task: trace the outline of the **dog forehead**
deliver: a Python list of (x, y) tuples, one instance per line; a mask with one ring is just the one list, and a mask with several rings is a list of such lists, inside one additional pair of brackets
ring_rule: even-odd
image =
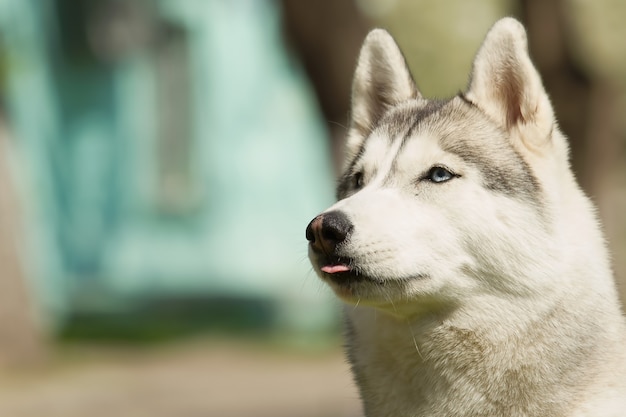
[(425, 162), (432, 164), (444, 162), (437, 159), (447, 154), (453, 154), (465, 163), (474, 166), (482, 175), (485, 187), (489, 189), (509, 196), (531, 200), (536, 204), (540, 201), (540, 185), (531, 168), (513, 145), (508, 134), (479, 109), (457, 96), (451, 100), (441, 101), (431, 101), (415, 104), (413, 108), (405, 107), (395, 112), (389, 112), (388, 117), (394, 116), (394, 122), (387, 121), (387, 130), (403, 141), (396, 156), (395, 166)]
[[(448, 100), (429, 100), (427, 104), (415, 109), (410, 114), (401, 116), (405, 121), (404, 141), (423, 139), (425, 137), (436, 138), (443, 149), (456, 146), (461, 139), (475, 137), (480, 140), (467, 145), (480, 147), (486, 144), (484, 138), (489, 142), (507, 139), (504, 131), (496, 126), (481, 110), (456, 97)], [(397, 116), (396, 120), (401, 119)]]
[(413, 100), (389, 110), (364, 144), (361, 154), (366, 160), (372, 160), (393, 148), (398, 149), (396, 157), (404, 159), (421, 156), (424, 152), (430, 153), (434, 150), (456, 154), (460, 157), (484, 154), (500, 144), (505, 144), (503, 154), (510, 154), (511, 150), (504, 132), (496, 127), (481, 111), (469, 105), (460, 98), (455, 97), (447, 100)]
[[(461, 95), (448, 100), (430, 100), (420, 99), (407, 101), (387, 111), (371, 134), (363, 142), (359, 151), (351, 161), (338, 186), (338, 196), (344, 195), (351, 174), (361, 169), (377, 171), (377, 175), (393, 176), (394, 172), (410, 170), (418, 172), (445, 161), (439, 160), (446, 154), (453, 154), (465, 163), (474, 166), (481, 174), (484, 186), (493, 191), (513, 197), (532, 201), (536, 206), (541, 206), (541, 192), (540, 181), (535, 177), (532, 169), (514, 147), (508, 134), (478, 108), (464, 100)], [(384, 169), (389, 168), (389, 172), (378, 172), (382, 164)], [(382, 162), (394, 158), (391, 163)]]
[[(385, 138), (388, 144), (400, 140), (405, 144), (415, 141), (424, 142), (430, 139), (437, 140), (440, 146), (445, 150), (457, 150), (460, 144), (476, 148), (490, 148), (494, 142), (506, 142), (506, 133), (500, 129), (481, 111), (458, 96), (449, 99), (441, 100), (437, 99), (425, 100), (427, 99), (410, 100), (387, 111), (364, 145), (376, 149), (380, 149), (381, 145), (370, 138)], [(467, 141), (468, 137), (474, 139)]]
[(418, 99), (408, 101), (394, 107), (386, 112), (381, 119), (378, 126), (377, 131), (393, 140), (400, 136), (404, 138), (410, 137), (415, 129), (423, 123), (437, 115), (448, 104), (450, 100), (435, 100)]

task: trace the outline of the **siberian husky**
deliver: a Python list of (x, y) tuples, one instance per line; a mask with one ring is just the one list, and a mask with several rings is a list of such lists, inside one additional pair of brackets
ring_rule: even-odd
[(338, 186), (338, 202), (313, 219), (306, 229), (310, 259), (316, 272), (348, 306), (346, 310), (347, 351), (367, 417), (431, 416), (540, 416), (545, 417), (626, 416), (626, 333), (605, 245), (592, 205), (578, 186), (569, 166), (567, 140), (558, 129), (551, 104), (528, 54), (525, 28), (511, 17), (496, 22), (476, 54), (468, 89), (448, 100), (428, 100), (419, 93), (399, 48), (388, 33), (377, 28), (365, 38), (354, 77), (351, 122), (347, 138), (344, 170)]

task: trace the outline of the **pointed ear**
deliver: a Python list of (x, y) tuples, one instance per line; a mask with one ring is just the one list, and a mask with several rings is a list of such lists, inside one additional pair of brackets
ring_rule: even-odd
[(419, 94), (406, 63), (405, 59), (396, 43), (389, 33), (382, 29), (374, 29), (367, 36), (362, 46), (354, 76), (352, 88), (351, 131), (350, 136), (364, 138), (370, 133), (379, 119), (390, 107), (412, 98), (417, 98)]
[(518, 128), (526, 131), (520, 136), (528, 147), (537, 147), (546, 141), (554, 123), (553, 111), (539, 74), (533, 65), (528, 54), (526, 33), (522, 25), (513, 18), (505, 18), (498, 21), (489, 31), (475, 58), (469, 88), (465, 96), (508, 131)]

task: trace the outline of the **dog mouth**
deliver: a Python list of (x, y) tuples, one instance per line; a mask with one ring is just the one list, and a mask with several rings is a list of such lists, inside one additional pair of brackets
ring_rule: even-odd
[(429, 276), (423, 273), (406, 276), (378, 276), (369, 274), (365, 265), (361, 265), (357, 259), (341, 257), (312, 257), (314, 267), (322, 281), (326, 283), (341, 300), (349, 304), (360, 305), (367, 305), (395, 311), (402, 302), (407, 300), (416, 281), (425, 281)]
[(338, 286), (345, 287), (355, 283), (366, 281), (376, 281), (365, 276), (355, 265), (354, 260), (347, 258), (340, 258), (330, 259), (326, 258), (318, 261), (318, 267), (323, 279), (324, 279)]
[(353, 271), (351, 267), (345, 264), (329, 264), (320, 267), (320, 270), (325, 273), (331, 275), (344, 273)]

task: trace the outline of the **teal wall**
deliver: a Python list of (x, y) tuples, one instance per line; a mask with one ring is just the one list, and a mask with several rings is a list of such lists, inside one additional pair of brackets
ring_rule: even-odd
[(309, 268), (303, 231), (309, 219), (332, 202), (333, 181), (326, 135), (312, 93), (297, 64), (287, 54), (280, 34), (279, 12), (272, 1), (173, 0), (156, 2), (151, 22), (160, 29), (157, 38), (108, 55), (94, 54), (76, 35), (75, 20), (62, 15), (65, 1), (0, 0), (0, 32), (4, 40), (4, 96), (15, 143), (14, 168), (25, 201), (27, 233), (25, 241), (26, 264), (44, 310), (59, 318), (75, 309), (113, 309), (142, 297), (194, 294), (263, 297), (276, 300), (295, 326), (316, 326), (329, 319), (330, 310), (326, 294)]

